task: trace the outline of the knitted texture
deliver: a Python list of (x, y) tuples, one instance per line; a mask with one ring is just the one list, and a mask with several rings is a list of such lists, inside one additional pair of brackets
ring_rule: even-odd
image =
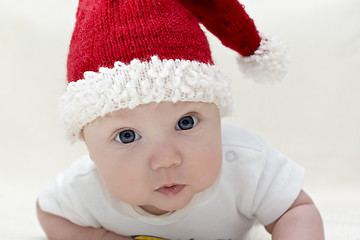
[(68, 138), (73, 142), (80, 138), (81, 129), (87, 124), (99, 117), (120, 109), (127, 108), (131, 109), (141, 104), (145, 104), (155, 102), (167, 101), (175, 103), (181, 101), (192, 101), (214, 103), (218, 106), (221, 116), (226, 116), (230, 114), (232, 110), (232, 101), (229, 80), (221, 74), (216, 66), (187, 60), (161, 60), (157, 57), (153, 57), (149, 62), (142, 62), (138, 60), (134, 60), (127, 64), (116, 62), (113, 68), (100, 68), (98, 72), (85, 72), (84, 79), (75, 82), (71, 82), (67, 87), (66, 92), (60, 99), (59, 107), (60, 115), (65, 125)]
[(143, 61), (148, 61), (152, 56), (156, 55), (161, 59), (181, 59), (194, 61), (198, 61), (204, 63), (213, 63), (209, 46), (206, 36), (199, 26), (197, 19), (176, 0), (96, 0), (80, 0), (77, 15), (77, 19), (73, 35), (71, 40), (67, 63), (68, 75), (68, 82), (76, 81), (83, 78), (84, 71), (92, 71), (97, 72), (100, 67), (113, 67), (115, 62), (119, 61), (126, 64), (131, 62), (134, 58)]
[(224, 46), (226, 46), (234, 50), (243, 56), (250, 56), (258, 49), (261, 39), (253, 21), (244, 10), (245, 7), (236, 0), (179, 0), (183, 5), (192, 12), (207, 29), (220, 39)]

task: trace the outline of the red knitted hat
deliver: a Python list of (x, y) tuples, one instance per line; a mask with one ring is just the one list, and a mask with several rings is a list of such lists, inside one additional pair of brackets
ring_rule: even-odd
[(213, 62), (207, 38), (198, 23), (201, 23), (227, 46), (240, 54), (239, 62), (243, 72), (257, 80), (265, 78), (274, 79), (285, 74), (284, 46), (270, 38), (259, 34), (253, 22), (246, 13), (243, 6), (236, 0), (80, 0), (76, 17), (76, 23), (70, 45), (67, 66), (68, 85), (64, 94), (60, 99), (59, 110), (70, 138), (76, 140), (84, 126), (99, 117), (123, 108), (133, 108), (141, 104), (164, 101), (197, 101), (213, 103), (217, 105), (222, 116), (228, 115), (231, 110), (231, 97), (229, 80), (218, 69)]

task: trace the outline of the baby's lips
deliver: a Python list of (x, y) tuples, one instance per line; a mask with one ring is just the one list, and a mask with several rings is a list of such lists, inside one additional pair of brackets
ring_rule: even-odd
[(167, 196), (173, 196), (177, 194), (182, 191), (185, 186), (186, 185), (178, 184), (174, 184), (170, 185), (165, 185), (157, 189), (156, 191), (163, 194)]

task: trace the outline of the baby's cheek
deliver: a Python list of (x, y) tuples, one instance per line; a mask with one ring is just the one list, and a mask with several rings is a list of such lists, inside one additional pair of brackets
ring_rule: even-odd
[(198, 180), (201, 184), (207, 187), (213, 183), (216, 179), (220, 171), (221, 167), (222, 158), (221, 157), (221, 150), (220, 152), (213, 149), (214, 150), (207, 150), (204, 154), (204, 152), (200, 155), (198, 157), (196, 162), (196, 166), (194, 166), (194, 169), (197, 169), (195, 173), (199, 179)]

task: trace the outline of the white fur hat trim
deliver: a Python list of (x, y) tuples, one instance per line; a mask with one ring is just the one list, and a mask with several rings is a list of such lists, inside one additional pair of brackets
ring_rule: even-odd
[(180, 101), (185, 102), (203, 102), (216, 104), (222, 117), (229, 115), (232, 110), (232, 100), (229, 79), (221, 73), (215, 65), (206, 64), (187, 60), (161, 60), (156, 56), (146, 63), (136, 59), (127, 64), (120, 62), (116, 62), (113, 68), (100, 68), (98, 72), (84, 72), (84, 79), (69, 83), (64, 94), (61, 97), (59, 101), (59, 114), (65, 126), (68, 137), (73, 142), (81, 138), (81, 131), (84, 126), (98, 118), (117, 110), (127, 108), (132, 109), (141, 104), (147, 104), (153, 102), (158, 102), (167, 101), (175, 103)]

